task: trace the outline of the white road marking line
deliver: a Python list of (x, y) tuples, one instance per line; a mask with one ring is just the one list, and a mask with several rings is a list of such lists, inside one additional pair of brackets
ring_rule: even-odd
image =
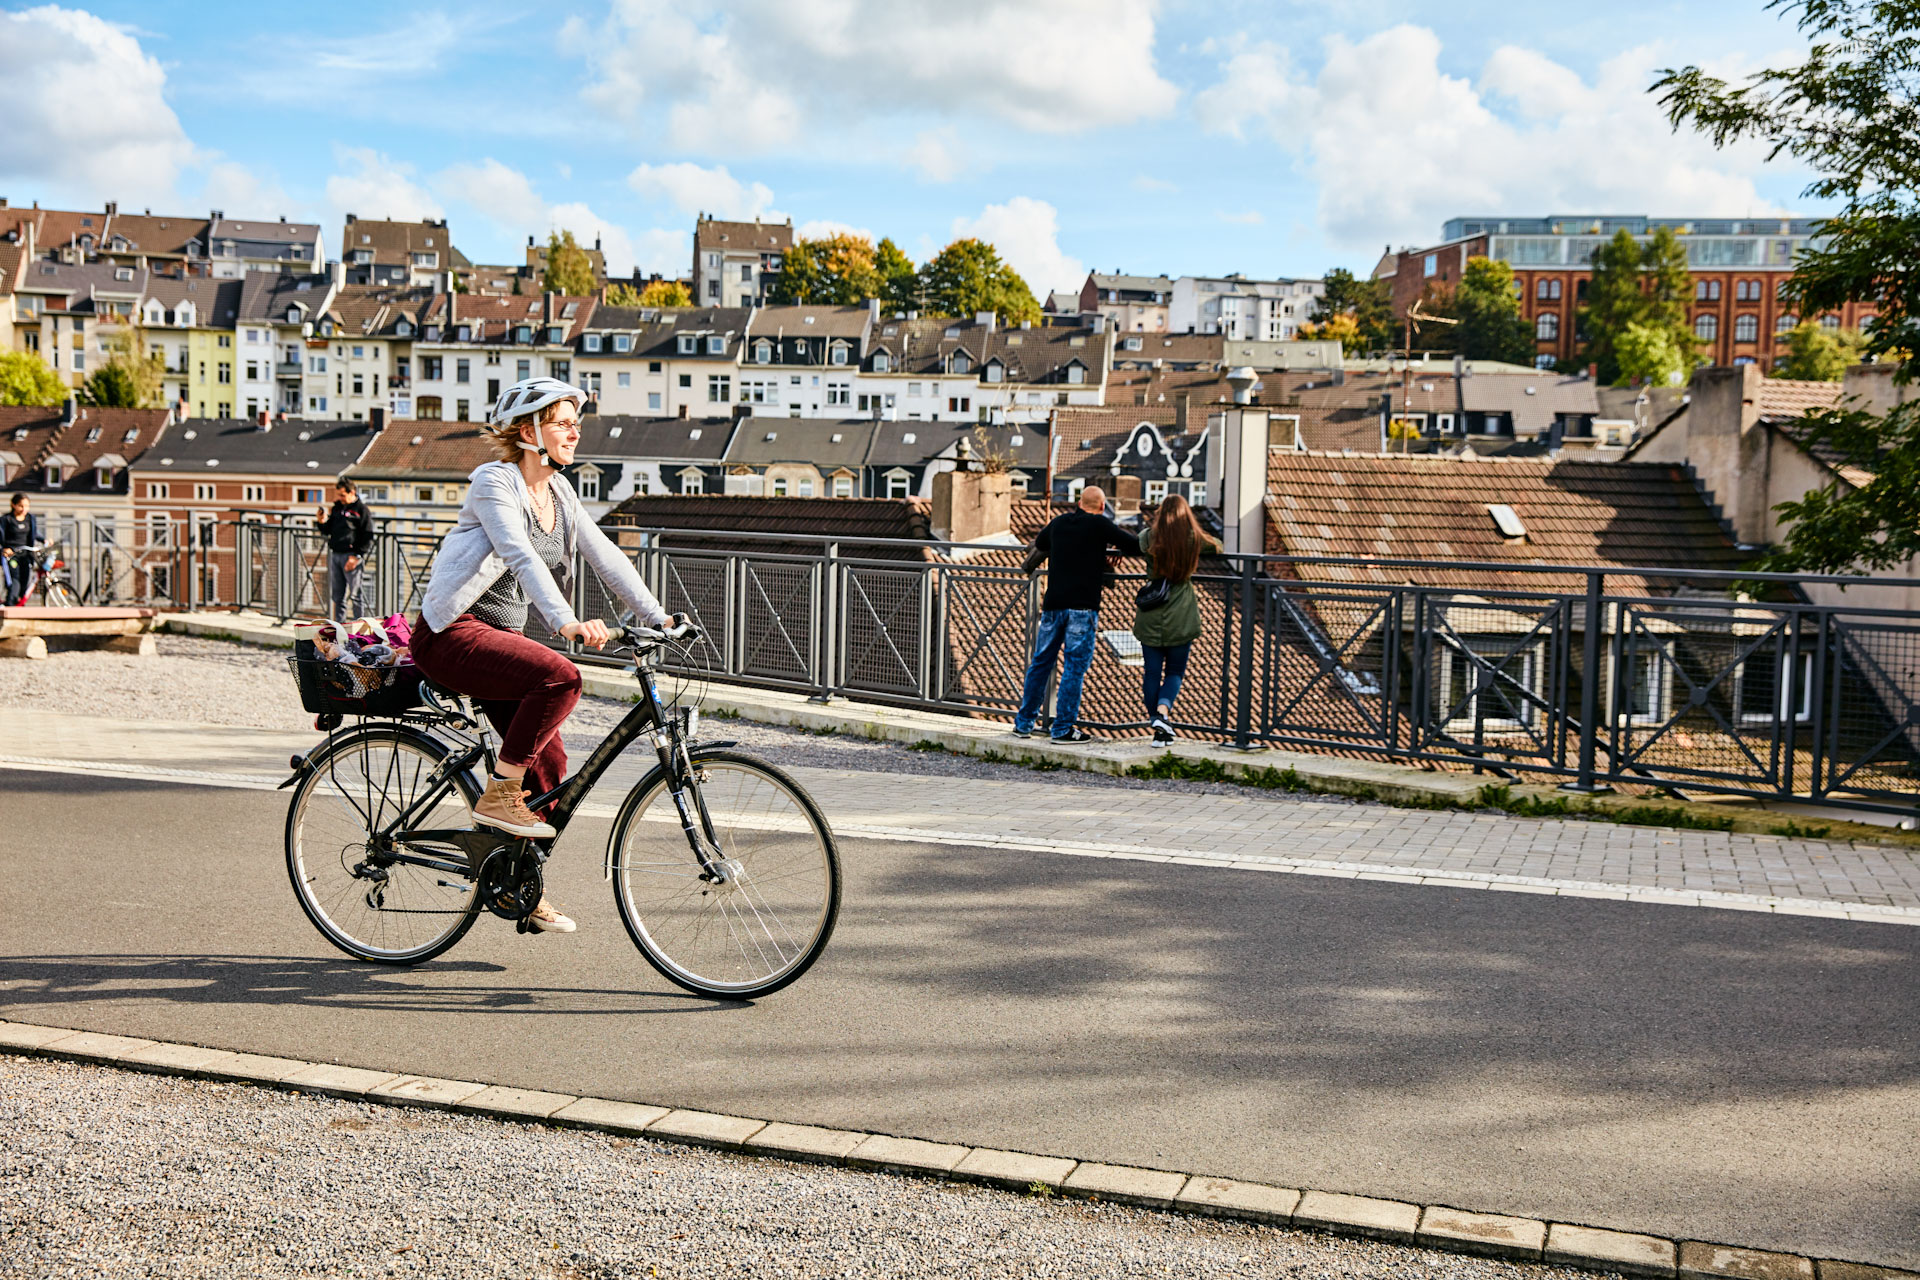
[[(1219, 854), (1208, 851), (1094, 844), (1090, 842), (1028, 839), (1002, 832), (985, 833), (832, 821), (828, 820), (836, 835), (903, 842), (997, 848), (1019, 851), (1269, 872), (1461, 889), (1476, 889), (1829, 918), (1866, 922), (1920, 926), (1920, 908), (1848, 903), (1840, 900), (1766, 896), (1707, 890), (1684, 890), (1629, 884), (1568, 880), (1384, 864)], [(0, 754), (0, 767), (34, 771), (158, 780), (181, 784), (272, 791), (285, 779), (283, 775), (229, 772)], [(610, 818), (618, 812), (616, 806), (589, 804), (577, 811), (580, 816)]]

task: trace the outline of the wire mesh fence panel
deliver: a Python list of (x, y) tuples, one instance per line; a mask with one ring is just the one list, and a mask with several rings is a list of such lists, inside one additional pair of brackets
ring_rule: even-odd
[(843, 565), (838, 592), (842, 682), (846, 688), (915, 698), (923, 694), (927, 632), (925, 615), (928, 576), (926, 570), (896, 570)]
[(1817, 788), (1820, 793), (1862, 800), (1920, 803), (1920, 630), (1893, 621), (1833, 614), (1828, 619), (1826, 687), (1832, 701), (1825, 734), (1826, 766)]
[(940, 672), (939, 697), (943, 702), (1014, 709), (1020, 701), (1029, 649), (1028, 632), (1034, 592), (1024, 574), (1008, 569), (948, 567), (939, 570), (936, 582), (941, 630), (938, 640)]
[(701, 639), (690, 663), (683, 668), (673, 654), (663, 654), (664, 668), (684, 674), (705, 673), (710, 669), (715, 674), (733, 674), (734, 640), (738, 630), (733, 610), (733, 595), (734, 557), (721, 553), (675, 551), (671, 554), (651, 551), (643, 553), (642, 574), (652, 585), (662, 607), (670, 613), (687, 613), (701, 630)]
[(1355, 746), (1386, 749), (1396, 745), (1398, 719), (1393, 695), (1399, 624), (1399, 596), (1391, 590), (1329, 589), (1304, 583), (1267, 580), (1258, 584), (1257, 635), (1253, 638), (1260, 654), (1261, 735), (1269, 740), (1349, 743)]
[(817, 562), (786, 562), (747, 557), (736, 562), (738, 637), (737, 672), (749, 678), (780, 683), (817, 685), (818, 590), (824, 567)]
[(1480, 762), (1489, 760), (1554, 768), (1565, 767), (1565, 722), (1578, 685), (1569, 672), (1569, 644), (1574, 628), (1574, 601), (1527, 595), (1464, 595), (1416, 591), (1403, 651), (1408, 673), (1408, 707), (1417, 720), (1416, 748), (1424, 753)]

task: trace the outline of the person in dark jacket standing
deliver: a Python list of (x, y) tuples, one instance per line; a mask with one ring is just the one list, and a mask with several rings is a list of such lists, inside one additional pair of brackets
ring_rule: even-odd
[(1109, 548), (1135, 554), (1138, 541), (1104, 514), (1105, 494), (1098, 486), (1088, 486), (1079, 494), (1078, 509), (1055, 518), (1041, 531), (1025, 566), (1031, 574), (1043, 559), (1049, 564), (1049, 575), (1033, 652), (1026, 673), (1022, 703), (1015, 717), (1013, 734), (1028, 738), (1044, 703), (1046, 685), (1059, 655), (1065, 654), (1050, 733), (1053, 742), (1085, 743), (1090, 736), (1076, 727), (1084, 679), (1093, 655)]
[(33, 566), (32, 549), (44, 540), (38, 518), (29, 513), (30, 498), (24, 493), (13, 493), (6, 513), (0, 516), (0, 604), (21, 604), (32, 580)]
[(362, 615), (362, 568), (373, 539), (372, 517), (357, 495), (357, 488), (351, 479), (342, 476), (337, 482), (331, 508), (321, 508), (318, 527), (328, 538), (329, 587), (333, 618), (352, 619)]
[(1202, 622), (1192, 578), (1202, 551), (1218, 552), (1218, 545), (1200, 528), (1186, 499), (1176, 494), (1164, 500), (1150, 525), (1139, 534), (1139, 548), (1149, 561), (1149, 574), (1166, 580), (1170, 589), (1164, 605), (1139, 611), (1132, 630), (1143, 651), (1143, 698), (1156, 744), (1170, 743), (1176, 736), (1171, 723), (1171, 709), (1182, 684), (1192, 643), (1201, 635)]

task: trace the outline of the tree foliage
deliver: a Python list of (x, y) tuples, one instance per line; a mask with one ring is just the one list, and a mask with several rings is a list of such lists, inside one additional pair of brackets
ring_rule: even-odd
[(875, 248), (874, 267), (880, 281), (879, 297), (885, 314), (893, 315), (919, 309), (921, 305), (919, 275), (912, 260), (889, 238), (883, 238)]
[(1585, 335), (1581, 362), (1598, 366), (1598, 381), (1617, 386), (1637, 375), (1623, 371), (1618, 344), (1631, 327), (1658, 331), (1664, 336), (1656, 340), (1644, 332), (1635, 339), (1640, 353), (1670, 348), (1679, 354), (1685, 369), (1692, 369), (1698, 348), (1688, 323), (1687, 310), (1693, 286), (1684, 246), (1671, 229), (1661, 226), (1644, 246), (1623, 228), (1593, 255), (1587, 302), (1578, 312), (1577, 327)]
[(1467, 261), (1459, 286), (1453, 292), (1452, 315), (1461, 322), (1454, 328), (1456, 351), (1468, 359), (1501, 361), (1531, 367), (1536, 349), (1532, 327), (1522, 314), (1510, 263), (1477, 255)]
[(583, 296), (593, 293), (597, 287), (590, 257), (577, 243), (573, 232), (569, 230), (550, 232), (543, 276), (543, 289), (549, 292), (573, 296)]
[[(1920, 0), (1771, 0), (1767, 7), (1793, 13), (1812, 45), (1805, 58), (1790, 66), (1759, 71), (1735, 87), (1695, 65), (1664, 72), (1653, 87), (1675, 126), (1690, 125), (1721, 146), (1752, 140), (1799, 161), (1817, 175), (1804, 194), (1841, 205), (1797, 258), (1784, 296), (1805, 317), (1838, 311), (1848, 302), (1873, 302), (1877, 318), (1865, 337), (1865, 354), (1891, 360), (1903, 385), (1920, 372)], [(1807, 415), (1802, 436), (1874, 477), (1859, 488), (1839, 479), (1775, 509), (1789, 522), (1784, 543), (1762, 562), (1767, 570), (1854, 573), (1889, 567), (1920, 553), (1920, 400), (1910, 400), (1881, 416), (1853, 406)]]
[(1303, 340), (1317, 340), (1338, 341), (1345, 355), (1362, 355), (1376, 348), (1362, 332), (1353, 312), (1340, 312), (1320, 322), (1309, 321), (1297, 327), (1296, 336)]
[(1026, 321), (1037, 323), (1041, 320), (1041, 308), (1025, 281), (1008, 265), (1001, 260), (993, 245), (971, 237), (953, 241), (920, 270), (919, 289), (927, 309), (940, 315), (968, 316), (993, 310), (1002, 323), (1011, 325)]
[(1847, 367), (1859, 362), (1866, 340), (1858, 330), (1829, 329), (1811, 320), (1802, 322), (1787, 334), (1788, 356), (1775, 372), (1775, 376), (1788, 379), (1841, 382)]
[(1636, 321), (1629, 325), (1614, 338), (1614, 353), (1620, 379), (1629, 382), (1637, 381), (1654, 385), (1676, 385), (1684, 381), (1692, 365), (1691, 354), (1676, 343), (1671, 327)]
[(1332, 337), (1331, 331), (1322, 334), (1322, 328), (1341, 316), (1351, 317), (1351, 346), (1348, 337), (1342, 336), (1343, 348), (1347, 354), (1358, 355), (1392, 348), (1396, 340), (1390, 300), (1390, 281), (1383, 279), (1360, 279), (1344, 268), (1332, 268), (1325, 275), (1323, 295), (1315, 299), (1309, 311), (1308, 320), (1314, 326), (1316, 335)]
[(688, 307), (693, 305), (690, 289), (686, 283), (678, 280), (656, 280), (649, 282), (638, 294), (638, 305), (652, 307)]
[(641, 291), (624, 282), (610, 282), (605, 288), (602, 299), (602, 306), (629, 308), (643, 305), (641, 301)]
[(0, 406), (50, 406), (62, 403), (68, 395), (68, 387), (36, 352), (0, 352)]
[(160, 356), (148, 353), (143, 332), (131, 326), (115, 334), (110, 341), (108, 360), (85, 380), (78, 397), (86, 404), (103, 407), (146, 408), (159, 406), (162, 400), (164, 363)]
[(856, 305), (879, 295), (881, 283), (876, 264), (876, 252), (872, 241), (865, 237), (843, 232), (822, 238), (798, 241), (786, 252), (780, 272), (769, 293), (770, 302), (787, 305)]

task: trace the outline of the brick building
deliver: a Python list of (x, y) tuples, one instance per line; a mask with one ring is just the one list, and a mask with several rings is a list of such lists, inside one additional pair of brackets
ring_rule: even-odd
[[(1398, 318), (1430, 288), (1447, 291), (1458, 286), (1470, 257), (1486, 256), (1511, 263), (1524, 315), (1534, 329), (1538, 365), (1577, 358), (1576, 311), (1584, 305), (1592, 255), (1622, 228), (1645, 244), (1659, 227), (1671, 227), (1686, 248), (1695, 288), (1688, 314), (1703, 357), (1711, 364), (1755, 363), (1769, 369), (1786, 356), (1785, 336), (1800, 320), (1780, 298), (1781, 287), (1791, 276), (1793, 258), (1815, 234), (1818, 220), (1795, 218), (1701, 219), (1558, 215), (1534, 218), (1454, 218), (1444, 225), (1440, 244), (1388, 253), (1375, 272), (1392, 280), (1391, 303)], [(1841, 314), (1818, 317), (1827, 327), (1859, 328), (1870, 322), (1876, 309), (1870, 304), (1849, 304)]]

